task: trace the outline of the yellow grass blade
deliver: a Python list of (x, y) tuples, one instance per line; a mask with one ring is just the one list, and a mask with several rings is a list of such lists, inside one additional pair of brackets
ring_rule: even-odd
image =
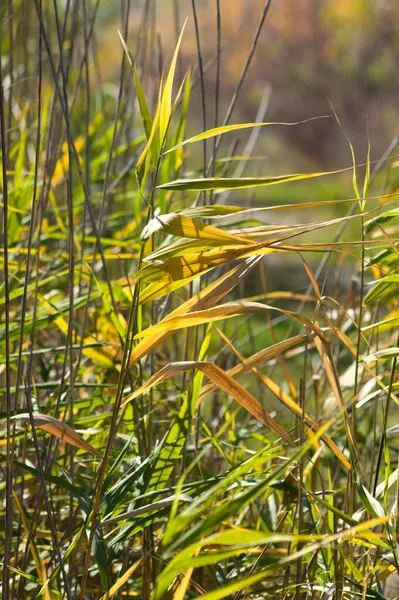
[(196, 361), (180, 361), (182, 362), (170, 363), (160, 370), (138, 389), (124, 399), (122, 406), (124, 406), (131, 401), (149, 390), (163, 381), (183, 372), (189, 370), (197, 369), (203, 373), (224, 391), (231, 396), (252, 415), (277, 435), (287, 441), (290, 445), (294, 445), (290, 437), (280, 425), (279, 426), (270, 415), (252, 395), (248, 391), (216, 365), (212, 363)]
[(160, 215), (151, 220), (143, 230), (141, 237), (141, 241), (145, 241), (158, 231), (163, 231), (164, 233), (180, 237), (196, 239), (202, 239), (239, 244), (252, 244), (247, 239), (234, 235), (210, 225), (206, 225), (199, 221), (176, 213), (170, 213), (168, 214)]
[(163, 281), (168, 283), (197, 275), (199, 276), (207, 270), (226, 263), (230, 261), (239, 259), (241, 257), (249, 257), (254, 256), (257, 252), (263, 254), (268, 254), (284, 251), (277, 247), (275, 248), (269, 248), (270, 242), (267, 243), (244, 245), (233, 247), (219, 247), (201, 252), (190, 253), (183, 256), (176, 256), (162, 261), (157, 261), (153, 264), (144, 266), (138, 273), (138, 279), (144, 282)]
[(177, 63), (177, 59), (187, 21), (186, 19), (181, 31), (176, 47), (162, 94), (162, 98), (160, 108), (160, 125), (159, 129), (161, 146), (163, 144), (167, 132), (172, 111), (172, 94), (174, 78)]
[(251, 128), (270, 126), (294, 126), (306, 123), (318, 119), (329, 118), (329, 114), (317, 117), (313, 117), (302, 121), (294, 122), (259, 122), (236, 124), (222, 126), (210, 129), (202, 133), (192, 137), (186, 140), (164, 152), (164, 154), (175, 151), (177, 149), (189, 144), (215, 137), (227, 133), (241, 130)]
[[(272, 393), (296, 416), (300, 418), (307, 426), (315, 432), (318, 432), (318, 427), (313, 419), (305, 412), (301, 409), (299, 405), (270, 378), (265, 375), (254, 366), (250, 368), (261, 380)], [(347, 470), (351, 470), (351, 466), (349, 462), (343, 454), (327, 434), (323, 433), (321, 438), (326, 444)], [(230, 347), (243, 364), (247, 363), (246, 359), (238, 351), (227, 337), (216, 327), (217, 331), (226, 344)]]
[(189, 586), (192, 575), (194, 571), (194, 568), (191, 568), (187, 570), (178, 586), (173, 595), (173, 600), (184, 600), (186, 597), (186, 593)]
[[(191, 298), (171, 313), (167, 318), (173, 318), (183, 314), (188, 313), (197, 309), (205, 309), (212, 306), (218, 302), (242, 280), (259, 262), (259, 258), (249, 258), (239, 264), (199, 293)], [(171, 329), (156, 338), (155, 337), (144, 339), (132, 350), (130, 365), (144, 356), (173, 333)]]
[[(51, 416), (34, 413), (33, 416), (33, 422), (35, 427), (43, 430), (60, 439), (64, 442), (90, 453), (98, 457), (102, 458), (102, 454), (90, 444), (87, 442), (75, 431), (66, 423), (59, 420)], [(31, 422), (29, 413), (22, 413), (11, 417), (12, 419), (21, 420), (30, 424)]]
[(143, 561), (143, 558), (141, 558), (135, 562), (117, 581), (110, 589), (107, 593), (100, 598), (100, 600), (108, 600), (114, 596), (119, 590), (129, 579), (137, 569)]
[[(235, 379), (249, 372), (253, 367), (257, 367), (272, 359), (281, 355), (288, 350), (299, 344), (307, 339), (307, 335), (299, 335), (280, 342), (260, 351), (248, 358), (243, 362), (235, 366), (226, 372), (226, 373)], [(200, 398), (201, 399), (207, 395), (215, 391), (216, 387), (215, 385), (211, 383), (203, 387), (201, 391)]]
[(270, 310), (270, 306), (252, 302), (246, 302), (233, 302), (199, 311), (192, 312), (188, 314), (172, 318), (168, 318), (160, 323), (140, 332), (135, 337), (135, 338), (156, 336), (170, 329), (174, 331), (180, 329), (194, 326), (219, 320)]

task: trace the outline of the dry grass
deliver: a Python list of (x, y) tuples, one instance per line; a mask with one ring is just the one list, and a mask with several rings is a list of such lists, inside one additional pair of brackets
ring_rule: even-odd
[[(0, 105), (2, 165), (1, 199), (2, 221), (1, 363), (2, 417), (1, 457), (4, 501), (1, 508), (2, 598), (86, 598), (139, 597), (145, 600), (243, 598), (384, 598), (384, 581), (399, 568), (397, 529), (399, 479), (397, 454), (398, 260), (397, 194), (394, 156), (396, 138), (379, 162), (371, 162), (370, 148), (359, 162), (348, 139), (353, 163), (340, 170), (272, 176), (264, 162), (251, 177), (251, 156), (237, 154), (237, 141), (272, 127), (318, 127), (318, 116), (310, 123), (267, 123), (262, 109), (255, 124), (234, 124), (233, 112), (245, 91), (246, 78), (268, 10), (266, 1), (230, 105), (224, 116), (218, 90), (212, 101), (217, 108), (213, 126), (193, 138), (186, 134), (191, 96), (198, 94), (205, 114), (210, 101), (195, 65), (184, 75), (178, 56), (186, 34), (184, 26), (156, 87), (142, 88), (146, 52), (164, 67), (153, 32), (153, 4), (144, 2), (139, 38), (129, 39), (129, 2), (123, 4), (120, 86), (110, 97), (96, 64), (102, 34), (96, 22), (97, 4), (84, 0), (65, 4), (36, 0), (27, 8), (10, 0), (4, 20)], [(319, 199), (310, 184), (317, 178), (354, 191), (332, 203)], [(263, 204), (252, 195), (263, 189), (284, 189), (293, 202)], [(301, 185), (313, 191), (306, 202), (294, 202)]]

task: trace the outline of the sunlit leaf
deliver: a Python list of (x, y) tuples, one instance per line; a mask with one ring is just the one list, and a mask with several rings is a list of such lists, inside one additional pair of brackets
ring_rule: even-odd
[(258, 420), (270, 429), (277, 435), (293, 445), (293, 443), (290, 437), (283, 428), (278, 425), (270, 415), (250, 393), (215, 364), (206, 362), (192, 361), (171, 363), (159, 371), (137, 390), (125, 398), (123, 404), (123, 406), (161, 382), (187, 370), (197, 369), (201, 371), (222, 389), (231, 396)]
[[(67, 443), (101, 458), (102, 454), (96, 449), (82, 438), (79, 434), (66, 423), (48, 415), (33, 413), (32, 417), (34, 426), (45, 431)], [(18, 420), (21, 420), (27, 423), (31, 423), (31, 419), (29, 413), (20, 413), (11, 418)]]
[(197, 239), (204, 239), (239, 244), (251, 244), (251, 242), (238, 236), (232, 235), (220, 229), (211, 226), (177, 213), (169, 213), (171, 214), (160, 215), (152, 219), (143, 230), (140, 238), (144, 241), (151, 237), (155, 232), (160, 231), (174, 236)]
[(160, 126), (159, 125), (160, 141), (163, 145), (168, 128), (172, 112), (172, 95), (173, 85), (178, 56), (184, 32), (187, 20), (186, 20), (180, 34), (175, 50), (169, 70), (169, 71), (162, 94), (162, 98), (160, 108), (160, 114), (159, 118)]
[(107, 593), (102, 596), (100, 600), (107, 600), (115, 595), (120, 589), (123, 586), (127, 583), (129, 579), (141, 564), (144, 558), (140, 558), (131, 566), (125, 572), (109, 590)]
[(311, 121), (322, 118), (328, 118), (329, 115), (318, 117), (314, 117), (302, 121), (294, 122), (266, 122), (258, 123), (260, 122), (236, 124), (229, 125), (213, 128), (202, 133), (192, 137), (169, 149), (164, 152), (164, 155), (186, 145), (221, 135), (226, 133), (252, 128), (270, 126), (294, 126), (310, 122)]
[[(208, 286), (197, 295), (191, 298), (169, 314), (168, 318), (176, 317), (183, 314), (196, 310), (201, 310), (214, 305), (218, 302), (237, 285), (254, 268), (259, 264), (259, 257), (247, 259), (243, 261), (224, 275)], [(171, 329), (160, 336), (142, 340), (132, 351), (130, 364), (132, 364), (152, 350), (157, 344), (162, 342), (174, 332)]]
[(219, 178), (213, 177), (209, 178), (189, 179), (181, 179), (160, 185), (158, 189), (164, 189), (182, 191), (186, 190), (191, 191), (219, 190), (222, 191), (236, 189), (241, 189), (266, 186), (326, 176), (343, 172), (340, 170), (336, 171), (294, 174), (269, 177), (252, 177), (230, 178)]

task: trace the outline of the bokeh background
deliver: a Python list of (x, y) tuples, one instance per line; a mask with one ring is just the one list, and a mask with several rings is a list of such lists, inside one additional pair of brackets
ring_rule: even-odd
[[(378, 159), (397, 131), (397, 118), (399, 39), (399, 4), (394, 0), (272, 0), (253, 60), (247, 76), (245, 89), (234, 113), (234, 121), (247, 121), (255, 118), (266, 86), (270, 86), (270, 96), (266, 113), (267, 120), (293, 121), (331, 113), (330, 101), (337, 113), (359, 156), (358, 162), (363, 162), (367, 151), (367, 128), (371, 139), (373, 159)], [(338, 168), (351, 164), (347, 141), (334, 122), (325, 120), (312, 127), (284, 128), (261, 134), (260, 145), (267, 152), (268, 165), (276, 167), (284, 156), (284, 167), (309, 168)], [(249, 52), (265, 0), (220, 0), (221, 15), (222, 49), (220, 92), (222, 101), (221, 118), (228, 105)], [(188, 16), (188, 26), (183, 45), (184, 64), (192, 63), (196, 67), (196, 45), (191, 0), (164, 0), (150, 3), (149, 18), (154, 20), (152, 28), (157, 40), (147, 39), (148, 47), (156, 48), (157, 52), (147, 52), (144, 74), (157, 79), (159, 68), (170, 52), (181, 24)], [(107, 0), (100, 7), (103, 30), (99, 59), (103, 79), (115, 82), (119, 75), (120, 46), (115, 30), (120, 21), (123, 8), (120, 1)], [(204, 65), (209, 64), (216, 56), (216, 0), (197, 0), (196, 4)], [(206, 70), (207, 115), (209, 124), (213, 124), (213, 113), (216, 69), (214, 65)], [(132, 0), (130, 38), (135, 38), (141, 22), (144, 3)], [(200, 96), (196, 94), (197, 102), (192, 106), (191, 123), (193, 131), (201, 128)]]
[[(230, 122), (254, 121), (260, 107), (265, 121), (295, 121), (332, 113), (332, 105), (355, 149), (357, 164), (365, 163), (369, 136), (371, 144), (371, 159), (377, 161), (398, 132), (397, 118), (399, 41), (399, 2), (392, 0), (271, 0), (255, 53)], [(118, 34), (129, 6), (129, 49), (140, 64), (140, 73), (146, 92), (155, 104), (162, 69), (168, 63), (184, 20), (188, 19), (177, 73), (181, 78), (190, 64), (193, 68), (194, 78), (198, 78), (197, 46), (194, 25), (192, 0), (85, 0), (87, 29), (94, 15), (96, 21), (90, 79), (94, 107), (114, 115), (119, 83), (122, 48)], [(337, 169), (352, 166), (349, 145), (335, 118), (318, 120), (303, 126), (262, 129), (252, 153), (264, 157), (264, 161), (252, 161), (247, 170), (264, 174)], [(219, 0), (221, 23), (221, 43), (219, 123), (222, 122), (248, 56), (266, 0)], [(14, 62), (20, 66), (18, 76), (12, 83), (13, 97), (34, 98), (37, 67), (37, 20), (33, 1), (15, 0), (11, 14), (7, 2), (1, 3), (3, 72), (8, 72), (8, 28), (13, 27)], [(217, 0), (196, 0), (201, 50), (205, 72), (206, 126), (213, 126), (215, 118), (216, 61), (217, 49)], [(75, 13), (71, 21), (73, 30), (67, 32), (76, 62), (83, 54), (82, 36), (84, 15), (80, 4), (71, 0), (60, 0), (58, 4), (61, 15), (67, 6)], [(325, 180), (311, 182), (310, 188), (322, 197), (335, 198), (350, 193), (351, 187), (341, 187), (342, 181), (330, 178), (326, 186)], [(198, 82), (191, 98), (188, 133), (198, 133), (203, 127), (201, 90)], [(123, 114), (129, 117), (134, 109), (131, 75), (126, 64)], [(238, 137), (226, 136), (226, 148), (236, 139), (236, 153), (242, 152), (250, 133), (246, 132)], [(53, 87), (48, 60), (44, 58), (44, 89), (52, 93)], [(290, 190), (301, 200), (309, 194), (308, 184)], [(54, 2), (43, 0), (43, 9), (51, 22)], [(80, 110), (78, 101), (74, 106), (75, 130), (79, 128)], [(84, 87), (81, 81), (75, 95), (85, 104)], [(50, 41), (55, 56), (57, 52), (56, 31), (51, 27), (53, 37)], [(202, 149), (194, 147), (196, 169)], [(267, 201), (269, 191), (261, 190), (262, 200)], [(284, 186), (272, 194), (286, 193), (288, 187)], [(72, 64), (71, 81), (77, 77)]]
[[(272, 0), (230, 123), (251, 122), (256, 120), (292, 122), (330, 115), (295, 127), (278, 126), (225, 134), (217, 158), (228, 157), (233, 148), (236, 156), (251, 154), (252, 159), (239, 167), (241, 175), (260, 176), (344, 169), (348, 171), (326, 177), (229, 194), (228, 202), (257, 206), (353, 198), (350, 141), (354, 147), (360, 185), (363, 181), (369, 141), (372, 169), (398, 134), (397, 102), (399, 89), (397, 68), (399, 56), (399, 2), (391, 0)], [(124, 28), (126, 11), (129, 10), (128, 46), (138, 65), (140, 75), (151, 109), (155, 109), (162, 70), (168, 65), (183, 23), (187, 21), (176, 77), (180, 82), (190, 65), (195, 83), (188, 112), (187, 137), (204, 130), (203, 108), (192, 0), (86, 0), (82, 2), (58, 0), (60, 15), (68, 8), (72, 13), (66, 33), (65, 62), (73, 55), (69, 79), (73, 102), (71, 116), (74, 136), (84, 139), (87, 99), (86, 86), (90, 87), (90, 110), (95, 130), (102, 115), (104, 124), (95, 135), (111, 143), (112, 129), (105, 131), (105, 123), (112, 124), (116, 110), (123, 52), (118, 32)], [(37, 51), (38, 24), (33, 1), (14, 0), (12, 13), (6, 3), (1, 4), (3, 64), (6, 93), (18, 100), (19, 112), (26, 110), (27, 122), (34, 124), (38, 56)], [(218, 124), (222, 123), (249, 55), (265, 4), (265, 0), (219, 0), (221, 37), (218, 113)], [(205, 128), (214, 127), (217, 83), (217, 0), (196, 0), (200, 46), (205, 76)], [(130, 142), (142, 134), (130, 66), (124, 61), (124, 79), (117, 147)], [(374, 180), (371, 192), (374, 196), (396, 188), (399, 156), (395, 149), (384, 175)], [(186, 175), (201, 176), (203, 171), (202, 144), (193, 144), (187, 151), (185, 159)], [(84, 55), (83, 31), (88, 30), (95, 16), (90, 72), (85, 81), (78, 67)], [(293, 264), (277, 258), (278, 266), (274, 271), (275, 284), (286, 289), (292, 288)], [(130, 177), (123, 179), (123, 189), (112, 191), (106, 212), (110, 214), (118, 199), (136, 193), (133, 170)], [(54, 85), (47, 55), (43, 50), (43, 98), (50, 103)], [(110, 170), (117, 177), (126, 171), (130, 154), (117, 151)], [(347, 207), (331, 204), (310, 218), (344, 217)], [(9, 37), (8, 30), (13, 26), (13, 61), (18, 65), (18, 77), (8, 81), (11, 66), (7, 62)], [(308, 217), (300, 210), (278, 215), (278, 222), (301, 222)], [(49, 26), (55, 21), (53, 1), (41, 0)], [(359, 239), (359, 229), (349, 221), (342, 239)], [(53, 26), (48, 27), (53, 56), (58, 56), (57, 32)], [(62, 142), (55, 135), (53, 165), (62, 151)], [(103, 168), (99, 167), (93, 192), (100, 193)], [(351, 267), (341, 276), (346, 286), (355, 272)], [(295, 290), (302, 289), (304, 285), (295, 270)], [(330, 241), (336, 232), (331, 228), (325, 235)], [(208, 156), (213, 147), (209, 141)]]

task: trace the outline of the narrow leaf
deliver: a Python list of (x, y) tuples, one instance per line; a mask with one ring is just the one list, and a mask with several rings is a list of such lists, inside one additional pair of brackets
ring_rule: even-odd
[(144, 559), (141, 558), (135, 562), (117, 581), (110, 589), (107, 593), (100, 598), (100, 600), (107, 600), (113, 597), (119, 590), (122, 586), (126, 584), (129, 579), (140, 565)]
[(293, 174), (269, 177), (214, 178), (184, 179), (180, 179), (158, 186), (158, 189), (162, 189), (186, 191), (219, 190), (223, 191), (234, 189), (241, 189), (266, 186), (319, 177), (340, 173), (342, 170), (308, 173)]
[[(169, 318), (175, 317), (195, 310), (202, 310), (217, 303), (239, 283), (260, 261), (259, 257), (247, 259), (243, 261), (217, 280), (208, 286), (197, 295), (191, 298), (167, 316)], [(169, 337), (174, 332), (168, 331), (156, 338), (144, 339), (132, 351), (130, 364), (132, 364), (144, 356), (149, 352), (157, 345)]]
[(157, 216), (150, 221), (143, 230), (141, 237), (141, 241), (146, 241), (156, 232), (161, 230), (165, 233), (179, 237), (198, 239), (203, 239), (240, 244), (252, 244), (247, 239), (236, 236), (210, 225), (206, 225), (199, 221), (177, 213), (172, 213)]
[(306, 123), (318, 119), (325, 118), (329, 118), (329, 114), (324, 116), (314, 117), (302, 121), (294, 122), (259, 122), (236, 124), (222, 126), (210, 129), (202, 133), (192, 137), (180, 143), (164, 152), (166, 154), (186, 145), (221, 135), (229, 132), (252, 128), (270, 126), (294, 126)]
[(207, 362), (191, 361), (181, 361), (183, 362), (170, 363), (159, 371), (137, 390), (125, 398), (122, 406), (124, 406), (133, 399), (148, 391), (153, 387), (161, 382), (187, 370), (197, 369), (201, 371), (224, 391), (230, 395), (250, 413), (278, 436), (282, 438), (292, 445), (294, 445), (290, 437), (281, 426), (278, 425), (271, 416), (250, 393), (215, 364)]
[[(33, 422), (35, 427), (43, 430), (60, 439), (64, 442), (90, 453), (98, 457), (102, 458), (102, 454), (90, 444), (83, 439), (79, 434), (66, 423), (59, 420), (51, 416), (34, 413), (33, 416)], [(11, 417), (12, 419), (21, 420), (28, 423), (31, 423), (31, 421), (29, 413), (22, 413)]]
[(172, 112), (172, 94), (174, 78), (179, 50), (187, 21), (186, 19), (180, 34), (172, 60), (163, 91), (160, 109), (160, 141), (162, 146), (164, 142)]

